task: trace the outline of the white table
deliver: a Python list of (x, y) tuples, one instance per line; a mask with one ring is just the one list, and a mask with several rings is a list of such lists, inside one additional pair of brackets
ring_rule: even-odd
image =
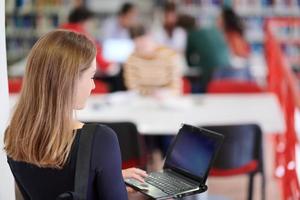
[[(138, 96), (132, 93), (116, 93), (109, 95), (94, 95), (89, 97), (85, 110), (77, 111), (76, 115), (79, 120), (87, 122), (109, 122), (130, 121), (136, 124), (140, 133), (153, 135), (158, 134), (176, 134), (181, 124), (186, 123), (194, 125), (219, 125), (232, 124), (255, 123), (261, 126), (264, 133), (281, 133), (285, 131), (285, 126), (282, 114), (276, 97), (272, 93), (254, 94), (217, 94), (191, 95), (174, 98), (162, 98), (162, 99)], [(10, 96), (11, 106), (15, 103), (17, 98), (16, 96)]]

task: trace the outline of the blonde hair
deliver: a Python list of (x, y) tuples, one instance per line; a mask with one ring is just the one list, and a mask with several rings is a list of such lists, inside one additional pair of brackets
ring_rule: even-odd
[(17, 161), (21, 161), (33, 164), (42, 167), (62, 168), (67, 161), (75, 135), (72, 117), (77, 83), (81, 73), (89, 68), (96, 54), (96, 49), (93, 43), (83, 35), (72, 32), (60, 30), (56, 30), (46, 34), (37, 41), (29, 54), (26, 69), (23, 85), (17, 106), (11, 120), (10, 124), (5, 133), (4, 142), (5, 146), (4, 149), (9, 157)]

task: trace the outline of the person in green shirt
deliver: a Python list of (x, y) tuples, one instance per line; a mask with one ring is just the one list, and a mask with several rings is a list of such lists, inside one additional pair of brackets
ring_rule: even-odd
[(228, 47), (226, 43), (223, 35), (216, 26), (212, 26), (203, 28), (197, 28), (194, 17), (188, 16), (184, 16), (181, 20), (182, 23), (179, 22), (179, 25), (186, 29), (188, 33), (186, 50), (185, 54), (187, 62), (190, 67), (197, 67), (201, 73), (201, 82), (203, 92), (211, 79), (215, 70), (222, 68), (230, 67), (230, 56)]

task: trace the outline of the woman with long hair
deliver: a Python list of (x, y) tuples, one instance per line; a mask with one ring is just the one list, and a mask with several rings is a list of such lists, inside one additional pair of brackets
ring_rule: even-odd
[[(84, 35), (68, 31), (56, 30), (45, 35), (39, 39), (32, 49), (29, 55), (22, 89), (17, 106), (5, 134), (4, 142), (9, 164), (18, 186), (25, 200), (52, 200), (65, 191), (73, 191), (76, 159), (81, 131), (83, 124), (74, 119), (74, 110), (83, 109), (91, 90), (95, 87), (93, 79), (96, 69), (96, 49), (93, 43)], [(120, 149), (116, 135), (111, 129), (105, 126), (98, 125), (95, 132), (92, 146), (87, 199), (91, 200), (100, 199), (104, 200), (119, 199), (128, 199), (123, 178), (135, 178), (142, 181), (146, 174), (143, 170), (131, 169), (124, 171), (122, 178)]]
[(233, 9), (229, 8), (225, 7), (227, 8), (223, 8), (222, 12), (218, 20), (218, 23), (220, 27), (224, 33), (226, 40), (233, 55), (245, 58), (249, 57), (250, 51), (250, 47), (245, 38), (244, 37), (244, 25), (242, 19), (235, 13)]
[(225, 6), (222, 10), (221, 14), (218, 19), (217, 23), (218, 23), (219, 27), (224, 34), (224, 37), (229, 48), (230, 58), (230, 68), (222, 69), (219, 70), (214, 73), (214, 79), (218, 79), (227, 78), (242, 80), (252, 81), (253, 79), (249, 65), (249, 59), (251, 52), (251, 48), (244, 36), (244, 25), (242, 20), (236, 13), (233, 9)]

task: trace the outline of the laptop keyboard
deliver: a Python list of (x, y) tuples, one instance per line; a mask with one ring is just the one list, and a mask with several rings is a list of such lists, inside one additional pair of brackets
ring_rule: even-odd
[(190, 190), (196, 188), (184, 182), (180, 179), (168, 174), (169, 173), (151, 173), (145, 180), (145, 182), (155, 186), (160, 189), (164, 192), (168, 194), (174, 194), (179, 193)]

